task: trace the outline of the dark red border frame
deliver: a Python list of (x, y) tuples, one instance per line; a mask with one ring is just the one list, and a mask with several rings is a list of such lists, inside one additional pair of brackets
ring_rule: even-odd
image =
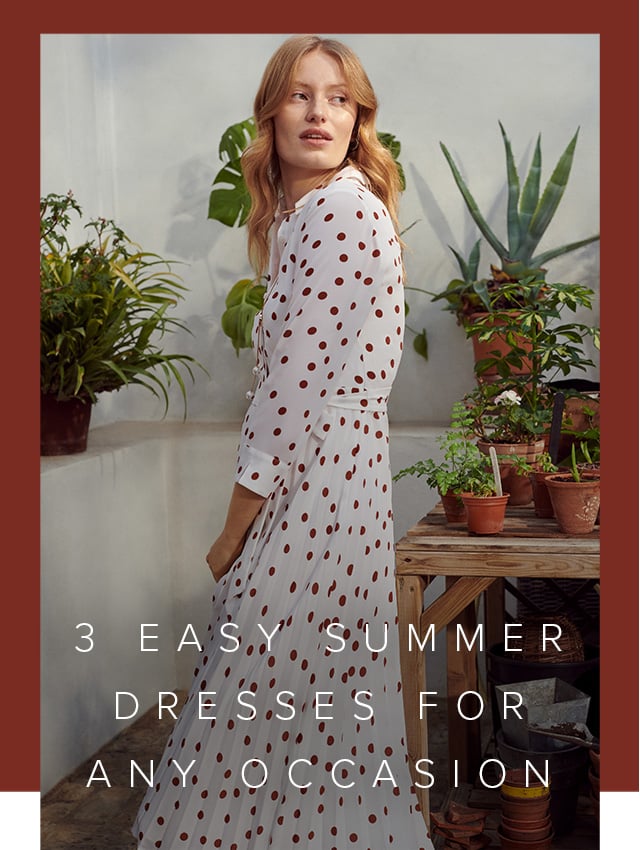
[[(603, 791), (638, 791), (638, 393), (638, 196), (638, 9), (607, 14), (572, 0), (564, 3), (540, 1), (533, 7), (500, 0), (487, 4), (397, 10), (380, 15), (326, 0), (315, 16), (294, 2), (252, 6), (250, 20), (256, 32), (288, 32), (293, 23), (297, 31), (442, 32), (487, 33), (598, 33), (601, 41), (601, 191), (602, 427), (607, 469), (603, 480), (601, 725)], [(39, 787), (39, 419), (37, 316), (38, 312), (36, 231), (39, 190), (39, 45), (40, 33), (97, 32), (236, 32), (235, 8), (218, 4), (215, 13), (199, 10), (192, 20), (176, 7), (150, 16), (147, 7), (114, 2), (89, 6), (73, 1), (38, 11), (31, 5), (18, 10), (3, 43), (3, 125), (2, 284), (4, 295), (1, 340), (5, 375), (2, 426), (3, 459), (2, 542), (4, 576), (0, 620), (2, 690), (0, 722), (4, 740), (0, 753), (0, 791), (37, 791)], [(505, 57), (505, 74), (513, 57)]]

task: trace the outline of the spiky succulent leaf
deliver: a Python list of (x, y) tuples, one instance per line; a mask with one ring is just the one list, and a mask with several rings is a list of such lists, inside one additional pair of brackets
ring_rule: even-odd
[(481, 240), (477, 240), (471, 250), (468, 260), (465, 260), (460, 253), (451, 246), (449, 246), (457, 261), (465, 283), (471, 283), (477, 279), (478, 270), (480, 255), (480, 244)]
[(503, 125), (499, 122), (500, 129), (503, 139), (505, 151), (507, 176), (507, 236), (509, 249), (508, 257), (516, 256), (521, 242), (522, 235), (518, 210), (519, 206), (520, 188), (519, 177), (517, 172), (510, 142), (505, 132)]
[(531, 263), (532, 266), (542, 266), (550, 260), (578, 249), (601, 239), (598, 233), (593, 236), (553, 249), (541, 253), (532, 258)]
[(565, 190), (570, 174), (579, 131), (578, 128), (556, 165), (537, 205), (532, 217), (526, 234), (522, 244), (521, 258), (525, 263), (529, 262), (537, 246), (556, 212)]
[(522, 189), (519, 213), (521, 233), (527, 233), (530, 222), (539, 200), (542, 161), (541, 152), (541, 134), (539, 133), (537, 139), (531, 164)]
[(491, 229), (481, 213), (475, 200), (469, 190), (456, 165), (452, 157), (444, 143), (440, 142), (440, 146), (452, 172), (454, 179), (474, 221), (487, 241), (500, 258), (507, 256), (507, 249), (500, 241)]

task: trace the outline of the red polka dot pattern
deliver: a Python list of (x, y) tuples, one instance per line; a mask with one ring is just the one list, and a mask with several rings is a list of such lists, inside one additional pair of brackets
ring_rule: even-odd
[(188, 697), (132, 827), (142, 850), (158, 847), (239, 850), (283, 850), (297, 845), (308, 850), (433, 850), (410, 778), (404, 743), (404, 725), (396, 628), (393, 535), (386, 401), (401, 358), (404, 314), (399, 245), (387, 211), (349, 166), (326, 187), (307, 194), (274, 234), (271, 269), (274, 281), (265, 304), (258, 359), (260, 379), (243, 425), (236, 480), (267, 497), (230, 572), (214, 587), (211, 620)]

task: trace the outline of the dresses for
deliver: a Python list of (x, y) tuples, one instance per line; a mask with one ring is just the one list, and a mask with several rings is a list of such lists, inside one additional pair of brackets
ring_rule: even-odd
[(225, 850), (286, 850), (298, 846), (307, 850), (425, 850), (432, 847), (412, 786), (405, 749), (394, 582), (394, 550), (386, 404), (402, 351), (404, 304), (399, 243), (387, 211), (354, 168), (347, 165), (326, 188), (313, 189), (275, 228), (269, 281), (263, 312), (254, 329), (258, 371), (257, 386), (242, 427), (236, 481), (268, 498), (249, 531), (243, 551), (214, 590), (211, 624), (192, 687), (132, 828), (142, 850), (218, 848)]

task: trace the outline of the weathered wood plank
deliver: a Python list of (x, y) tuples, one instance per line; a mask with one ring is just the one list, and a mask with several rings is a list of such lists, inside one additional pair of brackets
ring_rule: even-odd
[[(424, 783), (423, 778), (415, 769), (416, 760), (428, 758), (428, 728), (426, 710), (422, 719), (418, 710), (420, 690), (424, 688), (426, 677), (425, 652), (409, 652), (408, 641), (400, 641), (400, 664), (403, 687), (402, 691), (405, 721), (408, 759), (413, 781)], [(398, 615), (398, 626), (401, 634), (407, 634), (409, 623), (419, 628), (426, 582), (422, 579), (414, 576), (396, 576), (396, 591)], [(429, 811), (429, 789), (416, 787), (416, 791), (423, 815), (428, 825)]]
[(600, 574), (599, 555), (582, 555), (553, 553), (553, 557), (545, 557), (544, 553), (486, 553), (484, 558), (473, 558), (467, 553), (421, 550), (410, 552), (396, 552), (396, 571), (398, 575), (445, 575), (502, 577), (511, 576), (533, 576), (541, 578), (576, 578), (581, 579), (598, 578)]
[(447, 587), (445, 591), (424, 610), (420, 619), (420, 630), (421, 638), (426, 633), (430, 625), (434, 625), (434, 633), (436, 633), (451, 622), (495, 580), (491, 577), (460, 577)]

